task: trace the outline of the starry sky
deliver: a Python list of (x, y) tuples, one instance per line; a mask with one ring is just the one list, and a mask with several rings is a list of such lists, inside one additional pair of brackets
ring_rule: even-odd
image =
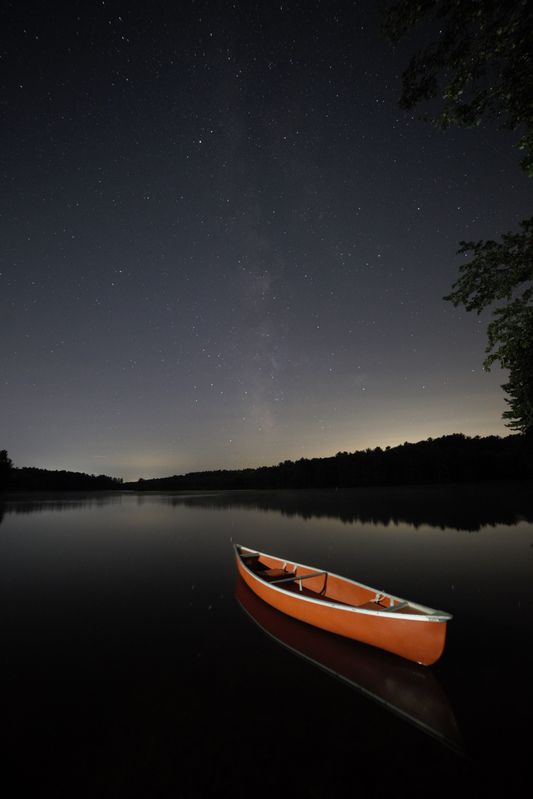
[(471, 435), (509, 434), (503, 422), (505, 371), (482, 371), (489, 311), (477, 317), (442, 301), (459, 275), (458, 241), (494, 238), (531, 216), (532, 183), (518, 168), (514, 134), (490, 126), (440, 133), (397, 107), (402, 73), (413, 50), (425, 43), (423, 32), (395, 49), (380, 37), (376, 2), (159, 0), (73, 0), (40, 4), (19, 0), (3, 3), (0, 22), (0, 448), (7, 448), (15, 465), (108, 474), (128, 480), (214, 469), (238, 469), (402, 443), (459, 432)]

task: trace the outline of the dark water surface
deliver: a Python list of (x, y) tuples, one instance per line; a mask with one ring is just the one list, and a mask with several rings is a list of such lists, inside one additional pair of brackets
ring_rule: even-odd
[[(25, 495), (0, 502), (1, 712), (3, 797), (166, 797), (291, 795), (332, 796), (340, 790), (382, 796), (484, 796), (498, 788), (508, 792), (530, 782), (533, 733), (533, 493), (530, 485), (464, 487), (180, 494)], [(444, 655), (430, 670), (354, 642), (342, 642), (304, 625), (288, 626), (242, 590), (233, 558), (233, 542), (328, 570), (453, 614)]]

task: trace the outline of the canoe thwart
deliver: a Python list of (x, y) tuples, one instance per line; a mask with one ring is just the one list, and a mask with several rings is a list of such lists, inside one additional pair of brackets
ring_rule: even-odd
[(295, 573), (290, 576), (278, 579), (272, 580), (270, 584), (292, 581), (299, 581), (310, 578), (329, 574), (324, 570), (323, 572), (317, 572), (300, 576)]

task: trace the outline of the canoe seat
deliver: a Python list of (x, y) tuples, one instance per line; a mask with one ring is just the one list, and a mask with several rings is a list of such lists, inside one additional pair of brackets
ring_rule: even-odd
[(256, 562), (259, 558), (260, 557), (259, 553), (241, 553), (241, 559), (247, 564)]
[(388, 611), (392, 611), (401, 610), (405, 608), (409, 605), (409, 601), (404, 601), (400, 603), (395, 605), (391, 605), (390, 607), (384, 609)]
[(295, 576), (295, 572), (289, 572), (283, 569), (277, 568), (275, 569), (267, 569), (260, 572), (259, 576), (266, 580), (270, 582), (282, 578), (286, 578), (290, 579)]

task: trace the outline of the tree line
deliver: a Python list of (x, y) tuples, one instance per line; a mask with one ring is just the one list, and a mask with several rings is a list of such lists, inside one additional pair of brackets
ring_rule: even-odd
[(123, 488), (138, 491), (226, 490), (237, 489), (303, 489), (369, 487), (473, 482), (478, 481), (516, 481), (533, 477), (533, 462), (530, 436), (521, 435), (470, 437), (460, 433), (414, 443), (405, 443), (396, 447), (368, 449), (351, 453), (341, 451), (332, 457), (290, 460), (271, 466), (238, 470), (223, 470), (196, 472), (123, 484)]
[(471, 437), (458, 433), (415, 443), (406, 442), (399, 446), (338, 453), (333, 457), (287, 460), (276, 465), (236, 470), (218, 470), (197, 472), (125, 483), (121, 478), (65, 471), (53, 471), (31, 467), (15, 468), (5, 449), (0, 452), (0, 491), (89, 491), (112, 490), (158, 491), (256, 489), (286, 489), (376, 487), (454, 483), (469, 483), (479, 481), (515, 481), (533, 478), (533, 438), (529, 435)]
[(6, 450), (1, 450), (0, 455), (0, 491), (82, 491), (118, 490), (123, 488), (123, 478), (116, 478), (105, 475), (92, 475), (76, 472), (40, 469), (35, 467), (14, 467), (12, 462)]

